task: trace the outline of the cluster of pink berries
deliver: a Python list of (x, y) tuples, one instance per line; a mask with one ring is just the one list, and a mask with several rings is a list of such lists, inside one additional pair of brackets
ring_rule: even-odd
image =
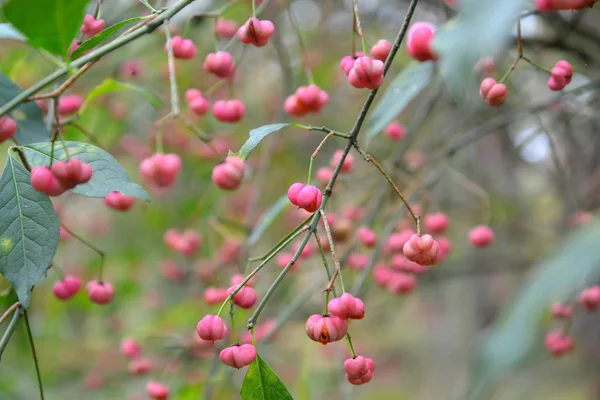
[[(148, 358), (141, 356), (141, 347), (138, 342), (130, 338), (124, 338), (121, 343), (120, 347), (120, 351), (123, 356), (129, 360), (128, 367), (129, 374), (136, 376), (143, 375), (151, 371), (153, 366), (152, 361)], [(165, 390), (168, 396), (168, 389), (164, 386), (163, 393)], [(147, 390), (148, 393), (152, 398), (150, 390)]]
[(218, 187), (224, 190), (234, 190), (239, 187), (244, 177), (246, 168), (244, 163), (241, 158), (234, 156), (230, 156), (225, 159), (225, 161), (215, 166), (212, 172), (212, 181)]
[(538, 10), (543, 12), (563, 10), (580, 10), (587, 7), (591, 8), (599, 0), (535, 0), (535, 3)]
[(83, 24), (81, 27), (81, 32), (88, 37), (92, 37), (104, 30), (104, 20), (96, 20), (93, 15), (87, 14), (84, 18)]
[(142, 178), (149, 184), (159, 188), (165, 188), (171, 186), (176, 180), (181, 168), (181, 160), (179, 156), (173, 153), (168, 154), (156, 153), (140, 162), (139, 171)]
[(92, 176), (92, 169), (90, 165), (81, 161), (75, 157), (67, 161), (55, 161), (50, 168), (43, 166), (37, 166), (32, 169), (31, 174), (31, 184), (34, 189), (50, 196), (58, 196), (68, 190), (72, 189), (78, 185), (88, 182)]
[(493, 107), (497, 107), (503, 104), (506, 99), (508, 95), (508, 90), (505, 84), (496, 82), (496, 80), (488, 77), (481, 82), (479, 94), (480, 93), (481, 98), (490, 106)]
[[(544, 344), (547, 350), (555, 357), (560, 357), (572, 351), (575, 347), (573, 339), (563, 330), (556, 329), (547, 333)], [(596, 285), (581, 291), (578, 297), (578, 303), (586, 310), (590, 312), (595, 311), (600, 305), (600, 286)], [(573, 306), (560, 303), (554, 303), (550, 309), (551, 316), (555, 319), (569, 322), (573, 317)]]
[(0, 143), (13, 138), (17, 131), (18, 127), (16, 121), (12, 118), (8, 116), (0, 117)]
[(202, 244), (202, 237), (198, 232), (188, 229), (181, 232), (174, 229), (169, 229), (164, 233), (163, 238), (164, 242), (170, 249), (187, 257), (191, 257), (196, 254)]
[[(187, 60), (193, 59), (196, 55), (196, 47), (191, 39), (186, 39), (180, 36), (174, 36), (171, 40), (171, 45), (173, 53), (173, 57), (180, 59)], [(168, 51), (168, 46), (169, 45), (165, 44), (165, 51), (169, 52)]]
[(384, 63), (381, 61), (376, 59), (372, 59), (366, 56), (363, 56), (356, 59), (348, 72), (348, 80), (351, 85), (356, 88), (366, 88), (372, 90), (379, 88), (382, 84), (384, 80)]
[(559, 91), (563, 89), (571, 82), (573, 74), (573, 69), (570, 63), (564, 60), (559, 60), (556, 64), (551, 71), (551, 76), (548, 81), (547, 84), (550, 89), (554, 91)]
[(211, 73), (215, 75), (220, 78), (227, 78), (233, 75), (235, 68), (233, 64), (233, 59), (230, 53), (223, 51), (219, 51), (215, 53), (209, 53), (206, 57), (204, 62), (203, 67), (206, 72)]
[(295, 94), (287, 97), (284, 104), (284, 109), (287, 114), (300, 117), (312, 113), (319, 114), (328, 101), (328, 94), (322, 90), (315, 84), (312, 84), (308, 86), (302, 86), (297, 89)]
[[(211, 305), (221, 304), (235, 289), (244, 279), (244, 276), (240, 274), (234, 274), (230, 280), (230, 288), (214, 287), (208, 287), (204, 293), (204, 300), (206, 304)], [(253, 289), (254, 279), (250, 279), (245, 286), (240, 289), (232, 299), (234, 304), (242, 308), (247, 309), (253, 307), (257, 300), (257, 296), (255, 290)]]
[[(114, 289), (111, 283), (92, 280), (86, 284), (86, 291), (87, 289), (89, 299), (94, 303), (102, 305), (110, 302), (114, 296)], [(78, 277), (71, 275), (66, 275), (62, 280), (55, 283), (53, 287), (53, 293), (56, 298), (60, 300), (68, 300), (77, 294), (81, 287), (81, 282)]]
[(322, 193), (317, 187), (310, 185), (305, 185), (301, 183), (293, 183), (288, 190), (288, 198), (291, 203), (311, 213), (316, 212), (320, 208), (322, 201)]

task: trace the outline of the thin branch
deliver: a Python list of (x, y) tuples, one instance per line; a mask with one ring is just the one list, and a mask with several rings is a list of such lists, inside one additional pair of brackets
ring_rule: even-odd
[(333, 239), (331, 232), (331, 230), (324, 211), (321, 209), (319, 211), (324, 224), (327, 237), (329, 242), (331, 254), (334, 261), (334, 265), (335, 269), (333, 276), (331, 276), (330, 281), (326, 289), (326, 291), (330, 292), (334, 284), (336, 278), (339, 274), (341, 288), (343, 294), (345, 291), (345, 289), (341, 273), (341, 269), (338, 257), (337, 256)]
[(17, 323), (21, 316), (22, 315), (20, 307), (14, 313), (9, 325), (0, 340), (0, 360), (5, 349), (13, 333), (16, 328)]
[(82, 75), (98, 60), (94, 60), (86, 64), (70, 77), (62, 84), (57, 88), (51, 92), (42, 94), (34, 95), (28, 98), (27, 101), (31, 101), (40, 100), (51, 98), (55, 98), (59, 96), (66, 90)]
[(39, 368), (39, 364), (35, 347), (31, 330), (27, 311), (23, 309), (23, 313), (25, 321), (29, 342), (31, 347), (32, 355), (34, 361), (36, 372), (38, 384), (40, 395), (40, 400), (44, 400), (44, 394), (43, 387), (40, 370)]
[(8, 308), (0, 318), (0, 326), (9, 315), (18, 308), (20, 307), (20, 302), (16, 302)]
[(61, 223), (61, 227), (77, 240), (81, 243), (95, 252), (99, 255), (101, 262), (99, 277), (99, 282), (102, 283), (103, 271), (105, 260), (105, 252), (100, 249), (88, 241), (71, 230)]

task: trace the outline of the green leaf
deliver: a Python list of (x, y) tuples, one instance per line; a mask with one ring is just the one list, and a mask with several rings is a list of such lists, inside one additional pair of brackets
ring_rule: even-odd
[(384, 130), (384, 128), (396, 118), (413, 99), (427, 87), (433, 76), (434, 72), (434, 62), (428, 62), (421, 63), (417, 62), (412, 62), (397, 75), (386, 90), (381, 99), (374, 108), (368, 121), (367, 128), (365, 134), (365, 146), (366, 148), (374, 137)]
[(83, 113), (94, 99), (105, 94), (116, 91), (134, 91), (140, 93), (153, 107), (158, 109), (163, 106), (161, 99), (156, 95), (145, 89), (133, 84), (120, 82), (110, 78), (106, 78), (102, 83), (90, 91), (81, 108), (80, 113)]
[(474, 64), (483, 57), (492, 56), (509, 41), (512, 30), (521, 10), (532, 2), (529, 0), (461, 0), (459, 16), (437, 32), (434, 42), (435, 51), (439, 55), (441, 72), (451, 93), (457, 100), (473, 102), (478, 98), (478, 84), (473, 69)]
[(9, 23), (0, 23), (0, 39), (8, 39), (20, 41), (27, 41), (27, 38), (24, 36), (18, 31)]
[(42, 277), (49, 267), (57, 248), (59, 237), (59, 222), (52, 203), (48, 196), (34, 190), (30, 184), (30, 173), (16, 160), (10, 155), (0, 180), (0, 237), (0, 272), (13, 286), (23, 307), (29, 307), (31, 289)]
[[(93, 171), (91, 180), (85, 184), (77, 185), (71, 192), (90, 197), (104, 198), (109, 193), (113, 191), (119, 191), (125, 195), (132, 196), (144, 200), (149, 201), (148, 195), (140, 185), (132, 182), (125, 171), (114, 157), (102, 149), (91, 144), (78, 142), (62, 142), (56, 141), (54, 152), (54, 159), (64, 161), (68, 159), (65, 147), (70, 157), (76, 157), (90, 165)], [(51, 152), (51, 142), (29, 144), (22, 147), (31, 166), (49, 165)]]
[(596, 220), (571, 233), (565, 241), (534, 272), (529, 281), (515, 298), (503, 317), (494, 326), (478, 348), (469, 399), (487, 399), (491, 397), (489, 390), (504, 378), (517, 371), (543, 340), (542, 323), (552, 303), (558, 301), (567, 301), (573, 295), (587, 286), (595, 283), (600, 275), (600, 250), (598, 246), (600, 239), (600, 221)]
[(257, 243), (265, 232), (291, 203), (289, 201), (286, 194), (281, 197), (266, 210), (260, 217), (258, 221), (250, 235), (247, 240), (249, 247)]
[[(45, 125), (42, 112), (38, 105), (34, 101), (21, 104), (8, 114), (18, 123), (18, 128), (15, 137), (19, 144), (26, 144), (45, 141), (49, 140), (51, 136)], [(0, 72), (0, 107), (21, 93), (21, 89), (11, 80), (5, 75)]]
[(130, 23), (139, 21), (148, 18), (146, 17), (135, 17), (120, 22), (105, 29), (91, 38), (83, 42), (80, 46), (75, 49), (71, 55), (71, 59), (74, 60), (80, 57), (90, 50), (102, 43), (108, 39), (124, 26)]
[(78, 33), (82, 24), (85, 8), (89, 0), (7, 0), (2, 9), (4, 18), (29, 39), (30, 43), (36, 47), (45, 49), (57, 55), (66, 56), (71, 43)]
[(279, 378), (266, 362), (257, 354), (255, 361), (249, 366), (242, 385), (240, 393), (243, 400), (293, 400), (293, 398), (285, 386)]
[(240, 149), (236, 154), (239, 157), (243, 160), (246, 160), (254, 149), (258, 146), (265, 137), (272, 133), (280, 130), (286, 127), (292, 125), (288, 123), (278, 123), (276, 124), (265, 125), (250, 131), (249, 138)]

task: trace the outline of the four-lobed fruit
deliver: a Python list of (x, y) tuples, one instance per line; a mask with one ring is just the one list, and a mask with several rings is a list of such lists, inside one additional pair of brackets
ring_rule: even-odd
[(411, 25), (407, 32), (406, 39), (406, 49), (409, 55), (418, 61), (422, 61), (437, 60), (438, 57), (435, 53), (433, 47), (433, 41), (436, 29), (432, 24), (425, 22), (416, 22)]
[(225, 159), (225, 161), (215, 166), (212, 172), (212, 180), (215, 185), (221, 189), (226, 190), (234, 190), (239, 187), (244, 177), (246, 169), (244, 162), (242, 159), (236, 156), (230, 156)]
[(492, 78), (485, 78), (481, 83), (479, 92), (481, 97), (489, 106), (493, 107), (497, 107), (502, 105), (505, 101), (508, 96), (508, 90), (505, 84), (496, 82), (496, 80)]
[(159, 188), (165, 188), (171, 186), (176, 180), (181, 168), (181, 158), (176, 154), (172, 153), (166, 154), (160, 153), (156, 153), (151, 156), (142, 160), (139, 167), (139, 171), (142, 178), (148, 183), (154, 185)]
[[(196, 55), (196, 47), (191, 39), (186, 39), (180, 36), (173, 36), (171, 40), (171, 45), (174, 57), (179, 59), (188, 60), (193, 59)], [(165, 51), (169, 52), (168, 51), (168, 44), (165, 44)]]
[(256, 348), (251, 344), (237, 344), (230, 347), (225, 348), (220, 352), (219, 357), (222, 363), (228, 366), (239, 369), (246, 366), (250, 364), (255, 360), (257, 355)]
[(53, 293), (56, 298), (60, 300), (67, 300), (71, 298), (76, 295), (79, 291), (81, 287), (81, 282), (79, 278), (75, 276), (71, 275), (66, 275), (62, 280), (55, 283), (53, 287)]
[(311, 213), (316, 212), (320, 207), (322, 203), (322, 193), (317, 187), (310, 185), (305, 185), (301, 183), (295, 183), (288, 189), (288, 198), (291, 203)]
[(131, 209), (136, 199), (132, 196), (125, 195), (118, 191), (111, 192), (105, 197), (104, 202), (108, 207), (118, 211), (127, 211)]
[(227, 332), (227, 328), (222, 318), (211, 314), (207, 314), (203, 319), (198, 322), (196, 330), (199, 337), (204, 340), (211, 341), (215, 341), (220, 340), (224, 338)]
[(256, 18), (251, 18), (246, 21), (246, 23), (239, 28), (237, 32), (238, 39), (245, 44), (250, 44), (259, 47), (265, 46), (270, 38), (273, 34), (275, 29), (274, 24), (268, 20), (259, 20)]
[(373, 360), (359, 355), (345, 360), (343, 366), (346, 377), (349, 382), (355, 385), (359, 385), (370, 382), (375, 368), (375, 364)]
[(115, 291), (113, 286), (110, 282), (93, 280), (87, 283), (86, 287), (88, 294), (89, 299), (94, 303), (101, 305), (107, 304), (111, 302), (114, 296)]
[(348, 327), (347, 321), (336, 316), (313, 314), (306, 320), (305, 328), (307, 335), (311, 340), (322, 343), (324, 345), (328, 344), (328, 343), (341, 340), (346, 335)]
[(366, 88), (372, 90), (379, 88), (382, 84), (384, 80), (384, 65), (382, 61), (364, 56), (356, 59), (348, 74), (348, 80), (353, 87), (358, 88)]

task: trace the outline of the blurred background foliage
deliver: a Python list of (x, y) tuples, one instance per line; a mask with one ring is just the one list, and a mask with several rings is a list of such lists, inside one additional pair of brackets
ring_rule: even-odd
[[(597, 209), (600, 150), (598, 107), (600, 11), (594, 10), (529, 15), (522, 20), (524, 47), (530, 58), (549, 68), (562, 58), (572, 63), (576, 73), (567, 91), (589, 84), (588, 90), (562, 99), (546, 88), (547, 74), (522, 62), (508, 79), (509, 99), (500, 109), (489, 109), (449, 90), (458, 83), (441, 80), (436, 67), (416, 93), (408, 95), (419, 78), (408, 77), (385, 95), (390, 103), (377, 106), (408, 127), (408, 139), (394, 144), (375, 129), (368, 151), (383, 163), (406, 195), (415, 191), (433, 170), (442, 175), (418, 200), (422, 213), (442, 211), (450, 216), (451, 257), (419, 280), (414, 294), (395, 296), (367, 281), (363, 296), (367, 311), (364, 320), (350, 325), (357, 352), (372, 357), (378, 365), (372, 383), (357, 388), (346, 383), (341, 365), (348, 352), (345, 342), (322, 346), (307, 340), (302, 324), (309, 315), (321, 311), (326, 280), (319, 256), (304, 261), (284, 281), (258, 322), (273, 318), (284, 323), (274, 338), (258, 349), (297, 399), (573, 399), (594, 399), (599, 397), (600, 324), (596, 314), (578, 314), (571, 330), (577, 344), (575, 354), (557, 361), (543, 351), (543, 335), (553, 324), (546, 312), (553, 301), (570, 301), (582, 288), (598, 282), (600, 267), (600, 225), (594, 219), (572, 233), (573, 217)], [(61, 277), (53, 268), (34, 290), (30, 316), (47, 399), (136, 399), (149, 377), (170, 385), (175, 399), (237, 399), (244, 371), (230, 371), (213, 362), (215, 351), (195, 343), (195, 323), (218, 306), (206, 306), (202, 295), (208, 286), (226, 287), (239, 264), (219, 260), (223, 243), (245, 241), (260, 215), (285, 194), (290, 184), (305, 179), (309, 158), (324, 134), (289, 128), (269, 136), (248, 160), (251, 170), (242, 187), (234, 194), (217, 190), (209, 179), (216, 161), (186, 127), (170, 122), (163, 127), (166, 149), (183, 156), (183, 170), (176, 185), (166, 192), (151, 191), (152, 203), (137, 202), (133, 211), (120, 214), (106, 208), (101, 201), (68, 194), (55, 199), (61, 222), (106, 252), (105, 276), (117, 287), (115, 301), (102, 307), (90, 303), (83, 291), (66, 304), (53, 298), (50, 286)], [(222, 6), (218, 1), (198, 0), (182, 11), (171, 24), (194, 41), (199, 50), (195, 60), (176, 62), (180, 97), (187, 88), (211, 89), (210, 100), (232, 96), (244, 100), (248, 114), (241, 123), (226, 126), (209, 115), (193, 119), (204, 132), (216, 135), (219, 149), (237, 151), (251, 129), (273, 122), (300, 122), (347, 132), (353, 124), (367, 93), (351, 87), (337, 64), (352, 48), (351, 1), (272, 0), (263, 15), (277, 26), (274, 43), (260, 49), (232, 45), (238, 71), (231, 85), (214, 86), (216, 80), (201, 69), (203, 57), (215, 48), (212, 19), (191, 19), (193, 14)], [(116, 156), (136, 182), (140, 156), (154, 151), (155, 121), (168, 112), (169, 92), (164, 36), (161, 29), (101, 59), (68, 92), (85, 96), (108, 77), (133, 83), (161, 97), (165, 106), (156, 110), (138, 92), (119, 91), (96, 98), (76, 122), (85, 132), (70, 125), (63, 128), (66, 140), (89, 141), (89, 134)], [(355, 153), (356, 171), (339, 179), (326, 210), (341, 219), (346, 208), (361, 206), (378, 233), (402, 205), (378, 172)], [(34, 369), (24, 326), (18, 328), (0, 362), (0, 399), (37, 399)], [(305, 63), (312, 69), (315, 83), (328, 92), (330, 100), (322, 114), (295, 120), (282, 114), (282, 102), (301, 85), (307, 85), (300, 46), (285, 9), (287, 4), (296, 16), (307, 49)], [(23, 42), (1, 40), (0, 70), (24, 88), (53, 71), (54, 65)], [(407, 0), (359, 0), (361, 18), (369, 46), (381, 38), (392, 41), (407, 11)], [(96, 278), (100, 259), (72, 237), (60, 242), (55, 265), (86, 280)], [(200, 254), (194, 261), (180, 258), (163, 246), (162, 233), (172, 228), (196, 228), (205, 238)], [(247, 251), (249, 256), (261, 255), (302, 220), (289, 206)], [(153, 360), (153, 371), (138, 378), (127, 373), (127, 362), (119, 353), (119, 343), (125, 336), (140, 340), (145, 355)], [(104, 0), (101, 14), (107, 26), (147, 12), (136, 0)], [(420, 0), (413, 21), (462, 23), (442, 0)], [(486, 250), (474, 250), (466, 238), (470, 227), (487, 222), (496, 232), (496, 242)], [(514, 31), (506, 46), (493, 51), (496, 78), (500, 78), (516, 56)], [(280, 270), (273, 262), (257, 276), (256, 291), (262, 296)], [(250, 1), (242, 0), (223, 15), (242, 23), (250, 16)], [(326, 166), (343, 139), (333, 137), (319, 155), (315, 167)], [(470, 69), (450, 72), (464, 89), (482, 77)], [(401, 48), (388, 77), (393, 78), (410, 64), (409, 56)], [(0, 308), (6, 309), (16, 300), (7, 283), (0, 281)], [(119, 67), (130, 60), (139, 60), (140, 74), (124, 78)], [(458, 53), (475, 38), (462, 36), (460, 41), (440, 43)], [(342, 255), (353, 245), (352, 232), (337, 244)], [(344, 268), (347, 286), (358, 280), (362, 272)], [(236, 319), (241, 327), (250, 314), (238, 309)], [(466, 144), (454, 153), (444, 151), (457, 143)], [(378, 121), (368, 120), (364, 133)], [(176, 262), (165, 268), (165, 259)]]

